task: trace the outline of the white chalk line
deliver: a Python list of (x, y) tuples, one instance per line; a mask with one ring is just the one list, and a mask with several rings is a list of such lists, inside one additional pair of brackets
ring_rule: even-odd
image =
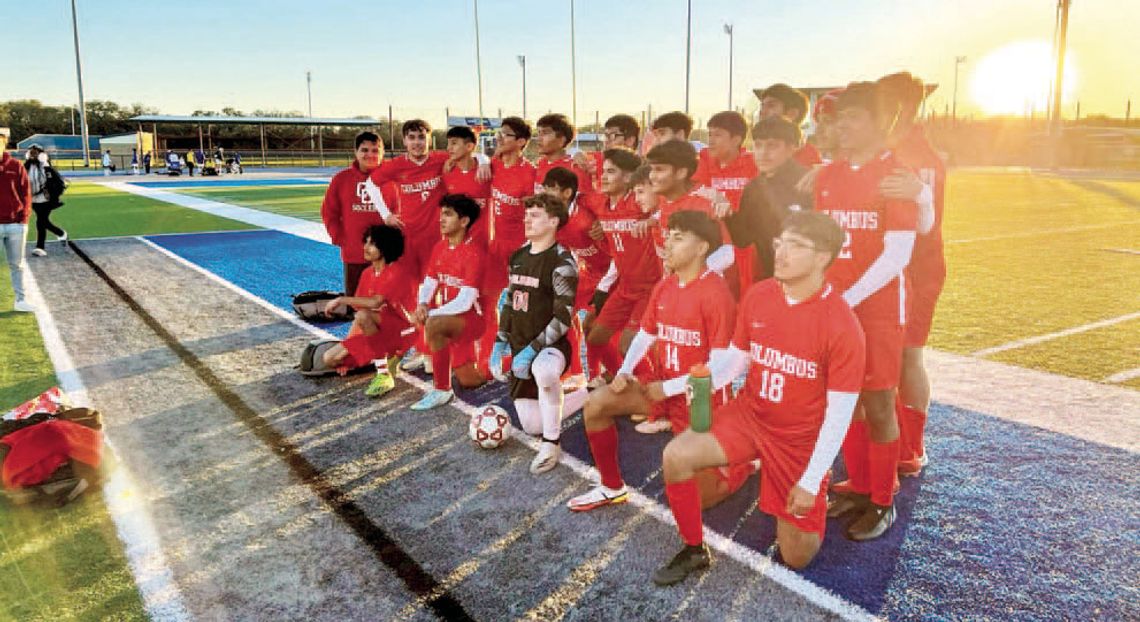
[(1037, 344), (1052, 340), (1106, 327), (1140, 318), (1140, 312), (1131, 313), (1054, 332), (1022, 339), (975, 351), (970, 354), (976, 357), (985, 357), (1002, 352)]
[(1101, 229), (1140, 224), (1138, 220), (1109, 223), (1038, 230), (971, 238), (955, 239), (946, 239), (944, 244), (960, 244), (991, 241), (1067, 233)]

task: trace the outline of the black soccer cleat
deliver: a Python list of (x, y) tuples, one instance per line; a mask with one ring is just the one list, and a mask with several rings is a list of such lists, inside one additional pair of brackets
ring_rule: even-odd
[(853, 512), (863, 513), (870, 504), (869, 496), (856, 493), (832, 493), (828, 502), (827, 518), (837, 518)]
[(849, 539), (856, 541), (864, 541), (877, 538), (884, 534), (894, 523), (896, 516), (896, 511), (894, 505), (884, 506), (870, 504), (861, 516), (860, 516), (848, 526), (846, 534)]
[(702, 544), (693, 546), (687, 545), (664, 566), (658, 569), (653, 576), (653, 582), (659, 586), (667, 586), (675, 584), (683, 580), (696, 571), (707, 569), (711, 563), (711, 556), (706, 544)]

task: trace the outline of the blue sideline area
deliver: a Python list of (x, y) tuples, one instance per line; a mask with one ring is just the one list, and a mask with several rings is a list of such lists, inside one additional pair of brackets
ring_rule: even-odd
[[(900, 519), (884, 538), (860, 545), (844, 539), (842, 521), (829, 521), (826, 541), (817, 559), (803, 573), (808, 579), (877, 614), (894, 619), (978, 619), (1029, 620), (1073, 618), (1113, 620), (1140, 619), (1140, 532), (1135, 500), (1140, 496), (1140, 460), (1135, 454), (955, 407), (934, 405), (928, 426), (928, 451), (933, 461), (920, 479), (904, 479), (897, 501)], [(330, 246), (271, 230), (228, 233), (154, 236), (150, 240), (287, 311), (293, 294), (308, 289), (339, 289), (342, 278), (338, 252)], [(705, 514), (706, 525), (750, 548), (764, 552), (774, 539), (775, 520), (754, 510), (758, 481), (755, 476), (737, 494)], [(620, 459), (626, 481), (665, 504), (659, 468), (661, 451), (670, 436), (637, 434), (627, 422), (620, 423)], [(579, 417), (572, 417), (562, 438), (565, 451), (592, 464)], [(459, 395), (470, 404), (498, 403), (513, 413), (503, 385), (494, 384)], [(337, 334), (346, 334), (347, 325), (325, 325)], [(842, 461), (837, 459), (835, 479), (842, 479)]]
[(130, 181), (131, 184), (142, 187), (164, 189), (207, 188), (234, 187), (278, 186), (317, 186), (328, 185), (330, 179), (322, 179), (318, 177), (304, 178), (259, 179), (201, 178), (188, 178), (181, 178), (177, 181)]

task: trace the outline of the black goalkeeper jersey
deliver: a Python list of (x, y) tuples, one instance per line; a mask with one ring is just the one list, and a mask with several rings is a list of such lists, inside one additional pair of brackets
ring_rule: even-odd
[(532, 254), (529, 242), (511, 255), (509, 261), (509, 281), (506, 304), (501, 312), (498, 339), (509, 344), (512, 353), (517, 353), (529, 345), (537, 352), (549, 347), (554, 347), (569, 353), (567, 333), (571, 324), (578, 278), (577, 263), (571, 252), (558, 243), (538, 254)]

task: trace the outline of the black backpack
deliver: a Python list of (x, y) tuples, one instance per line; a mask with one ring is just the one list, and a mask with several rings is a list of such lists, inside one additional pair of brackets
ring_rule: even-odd
[(50, 202), (55, 208), (64, 205), (60, 199), (66, 190), (68, 185), (66, 181), (53, 166), (48, 165), (44, 166), (45, 182), (44, 188)]
[(312, 341), (303, 349), (298, 367), (301, 374), (305, 376), (316, 377), (331, 375), (336, 373), (336, 369), (326, 365), (323, 356), (328, 350), (341, 342), (336, 340), (318, 339)]
[(342, 293), (327, 291), (312, 290), (296, 294), (293, 298), (293, 307), (295, 312), (300, 318), (310, 322), (328, 322), (351, 321), (354, 316), (354, 309), (346, 305), (338, 308), (337, 312), (330, 316), (324, 312), (328, 302), (343, 295)]

